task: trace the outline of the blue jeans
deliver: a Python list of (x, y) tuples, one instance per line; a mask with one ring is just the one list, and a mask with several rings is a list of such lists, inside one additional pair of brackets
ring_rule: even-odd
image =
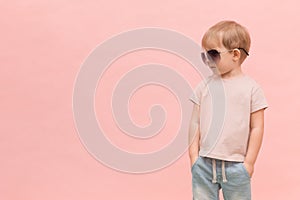
[(199, 156), (193, 165), (191, 169), (192, 175), (192, 182), (193, 200), (219, 200), (219, 191), (222, 187), (223, 196), (225, 200), (251, 200), (251, 179), (243, 163), (244, 162), (239, 162), (225, 161)]

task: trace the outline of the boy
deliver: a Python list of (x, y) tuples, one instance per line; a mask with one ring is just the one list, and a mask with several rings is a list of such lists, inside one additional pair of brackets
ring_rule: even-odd
[[(225, 200), (251, 200), (251, 178), (254, 170), (254, 166), (262, 141), (264, 125), (264, 110), (268, 107), (262, 88), (251, 78), (242, 72), (241, 65), (247, 56), (250, 48), (250, 37), (246, 28), (233, 21), (221, 21), (209, 29), (202, 38), (202, 46), (205, 51), (201, 55), (204, 63), (210, 67), (213, 72), (211, 76), (199, 83), (189, 98), (194, 103), (191, 121), (189, 131), (189, 138), (190, 142), (189, 153), (191, 163), (193, 198), (195, 200), (215, 200), (219, 199), (219, 191), (222, 187), (223, 196)], [(215, 126), (215, 122), (211, 119), (214, 114), (223, 111), (209, 109), (213, 103), (221, 103), (224, 108), (224, 112), (223, 123), (217, 135), (213, 137), (210, 128)], [(209, 94), (217, 93), (208, 86), (219, 81), (223, 84), (224, 99), (220, 99), (212, 100)]]

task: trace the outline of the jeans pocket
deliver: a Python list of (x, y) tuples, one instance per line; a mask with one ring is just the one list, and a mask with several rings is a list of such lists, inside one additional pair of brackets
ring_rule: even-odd
[(191, 172), (192, 171), (194, 167), (197, 163), (200, 157), (199, 155), (198, 157), (193, 164), (191, 168)]
[(249, 179), (250, 177), (250, 175), (245, 166), (243, 162), (241, 163), (242, 167), (242, 168), (244, 172), (247, 176)]

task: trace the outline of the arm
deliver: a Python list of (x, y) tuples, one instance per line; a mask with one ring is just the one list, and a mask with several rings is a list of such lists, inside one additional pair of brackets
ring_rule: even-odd
[(250, 122), (250, 134), (247, 152), (245, 159), (244, 164), (246, 168), (249, 173), (249, 174), (251, 178), (254, 171), (254, 165), (256, 161), (262, 142), (264, 129), (264, 109), (262, 109), (255, 112), (251, 113)]
[(190, 122), (189, 129), (189, 154), (191, 165), (192, 166), (197, 159), (198, 158), (199, 148), (200, 132), (199, 127), (200, 123), (199, 116), (200, 106), (196, 104), (194, 104), (192, 115)]

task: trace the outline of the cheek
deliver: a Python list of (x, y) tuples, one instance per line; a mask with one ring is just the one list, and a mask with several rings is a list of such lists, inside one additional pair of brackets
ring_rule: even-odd
[(231, 60), (226, 58), (224, 58), (224, 59), (220, 61), (218, 65), (220, 69), (224, 69), (224, 70), (232, 68), (229, 66), (232, 66)]
[(226, 64), (225, 66), (225, 62), (224, 64), (221, 60), (218, 64), (217, 62), (217, 66), (219, 70), (222, 70), (227, 69)]

